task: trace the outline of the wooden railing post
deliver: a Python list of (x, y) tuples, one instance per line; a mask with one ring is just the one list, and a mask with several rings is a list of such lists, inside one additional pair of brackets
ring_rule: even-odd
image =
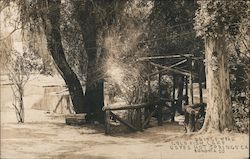
[(137, 122), (137, 125), (139, 130), (142, 131), (142, 115), (141, 108), (137, 108), (139, 109), (136, 109), (137, 119), (136, 118)]
[[(151, 94), (151, 87), (150, 76), (148, 76), (147, 79), (148, 85), (147, 83), (148, 87), (148, 88), (147, 92), (148, 90), (147, 98), (147, 102), (150, 103), (151, 101), (151, 96), (150, 98)], [(146, 107), (144, 109), (144, 120), (145, 122), (148, 117), (149, 115), (149, 109), (150, 108)]]
[(191, 67), (190, 76), (190, 91), (191, 101), (190, 105), (194, 104), (194, 100), (193, 89), (193, 72), (194, 62), (192, 59), (191, 63)]
[(203, 97), (202, 82), (202, 76), (201, 78), (202, 74), (202, 66), (201, 61), (198, 61), (199, 71), (198, 79), (199, 81), (199, 93), (200, 103), (203, 103)]
[(105, 134), (108, 135), (110, 134), (110, 110), (105, 110)]
[(159, 73), (158, 83), (159, 89), (159, 103), (157, 107), (157, 115), (158, 125), (161, 126), (162, 126), (163, 122), (162, 119), (162, 103), (160, 99), (161, 99), (162, 93), (162, 88), (161, 83), (162, 73)]
[(186, 95), (185, 101), (185, 105), (188, 105), (189, 104), (189, 100), (188, 89), (188, 76), (185, 76), (185, 97)]

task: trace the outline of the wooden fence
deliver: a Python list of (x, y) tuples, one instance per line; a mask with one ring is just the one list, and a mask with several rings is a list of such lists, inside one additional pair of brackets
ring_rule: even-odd
[[(105, 134), (110, 134), (111, 132), (111, 128), (110, 117), (112, 117), (129, 128), (133, 131), (143, 131), (143, 130), (150, 121), (150, 120), (154, 114), (155, 115), (157, 116), (158, 125), (162, 125), (162, 109), (163, 107), (162, 102), (158, 101), (154, 102), (148, 103), (144, 103), (131, 105), (115, 106), (117, 107), (111, 106), (109, 106), (103, 107), (103, 111), (105, 111)], [(139, 119), (139, 124), (137, 125), (136, 126), (127, 121), (116, 114), (114, 112), (120, 110), (135, 110), (139, 113), (136, 113), (137, 115), (136, 119)], [(144, 119), (142, 116), (144, 110)], [(149, 110), (150, 108), (150, 112)]]

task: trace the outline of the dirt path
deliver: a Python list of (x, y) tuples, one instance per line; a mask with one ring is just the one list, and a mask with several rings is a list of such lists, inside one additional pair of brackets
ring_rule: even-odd
[[(75, 159), (110, 158), (115, 159), (119, 158), (138, 159), (136, 158), (149, 159), (156, 158), (163, 159), (167, 158), (171, 159), (176, 158), (231, 158), (233, 159), (240, 158), (247, 158), (248, 154), (248, 136), (241, 134), (234, 134), (214, 135), (216, 134), (197, 136), (191, 136), (185, 135), (180, 130), (182, 129), (179, 125), (167, 124), (161, 127), (155, 127), (147, 129), (143, 132), (124, 134), (113, 134), (113, 136), (105, 136), (101, 126), (91, 126), (89, 125), (84, 127), (68, 126), (64, 124), (61, 120), (56, 119), (49, 122), (32, 122), (23, 124), (7, 123), (1, 125), (1, 158), (9, 158), (28, 159), (32, 158), (37, 159), (53, 158), (58, 159), (66, 158), (71, 159)], [(195, 152), (194, 143), (197, 139), (205, 139), (207, 138), (215, 138), (219, 139), (223, 138), (229, 140), (227, 143), (234, 145), (239, 145), (238, 149), (228, 149), (221, 153), (217, 147), (217, 152)], [(190, 145), (190, 150), (181, 148), (182, 143), (184, 145)]]

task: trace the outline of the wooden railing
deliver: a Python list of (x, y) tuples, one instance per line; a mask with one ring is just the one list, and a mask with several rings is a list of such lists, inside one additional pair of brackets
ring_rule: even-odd
[[(144, 103), (131, 105), (113, 106), (107, 106), (103, 107), (103, 111), (105, 111), (105, 134), (109, 134), (111, 133), (111, 129), (110, 118), (111, 116), (115, 119), (129, 128), (134, 131), (142, 131), (149, 122), (152, 117), (156, 112), (157, 114), (157, 116), (161, 116), (162, 111), (160, 111), (160, 108), (162, 108), (159, 103), (160, 102), (154, 102), (150, 103)], [(138, 113), (137, 119), (141, 120), (140, 121), (139, 127), (134, 125), (127, 121), (123, 119), (114, 113), (114, 111), (118, 111), (119, 110), (136, 110)], [(145, 109), (149, 109), (150, 107), (152, 110), (152, 111), (146, 114), (144, 113), (144, 121), (142, 118), (142, 110), (143, 108), (146, 113)], [(158, 120), (158, 123), (162, 122), (160, 121), (162, 120)]]

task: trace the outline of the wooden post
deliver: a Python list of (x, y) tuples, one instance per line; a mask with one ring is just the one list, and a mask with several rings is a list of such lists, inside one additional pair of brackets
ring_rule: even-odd
[(151, 88), (150, 76), (147, 77), (148, 87), (148, 102), (150, 100)]
[(66, 95), (66, 97), (67, 109), (68, 109), (70, 114), (72, 114), (73, 113), (71, 109), (70, 100), (70, 95)]
[(191, 63), (191, 67), (190, 76), (190, 82), (189, 80), (190, 84), (190, 89), (191, 101), (190, 105), (193, 105), (194, 101), (193, 94), (193, 64), (194, 64), (192, 59)]
[[(148, 90), (147, 99), (148, 97), (147, 102), (149, 102), (150, 104), (151, 100), (151, 96), (150, 98), (151, 92), (151, 87), (150, 76), (147, 77), (148, 86)], [(149, 114), (149, 110), (146, 106), (144, 109), (144, 122), (146, 120)]]
[(172, 97), (174, 101), (175, 99), (175, 94), (176, 80), (176, 76), (173, 72), (173, 92)]
[(136, 109), (136, 120), (137, 126), (140, 131), (142, 131), (142, 121), (141, 108), (137, 108), (139, 109)]
[(200, 103), (203, 103), (203, 97), (202, 84), (202, 77), (201, 79), (202, 72), (202, 68), (201, 61), (198, 61), (199, 70), (198, 75), (199, 73), (198, 77), (199, 83), (199, 93)]
[(112, 111), (108, 110), (105, 110), (105, 134), (108, 135), (110, 134), (110, 112)]
[(172, 113), (171, 122), (174, 122), (175, 121), (174, 117), (175, 119), (176, 108), (175, 93), (176, 88), (175, 90), (176, 84), (176, 76), (174, 72), (173, 75), (173, 89), (172, 100), (171, 105), (172, 109)]
[(188, 96), (189, 98), (188, 93), (188, 76), (185, 76), (185, 97), (186, 95), (185, 105), (188, 105), (189, 101), (189, 100)]
[(155, 108), (147, 117), (142, 126), (142, 128), (145, 128), (148, 124), (153, 115), (157, 112), (156, 111)]
[(60, 105), (64, 97), (64, 95), (62, 95), (57, 104), (55, 107), (56, 108), (52, 111), (55, 113)]
[[(160, 101), (157, 107), (157, 115), (158, 125), (161, 126), (162, 126), (163, 123), (162, 118), (162, 105), (161, 101)], [(159, 92), (159, 99), (161, 99), (161, 91), (162, 93), (161, 82), (162, 75), (160, 72), (158, 78)]]

